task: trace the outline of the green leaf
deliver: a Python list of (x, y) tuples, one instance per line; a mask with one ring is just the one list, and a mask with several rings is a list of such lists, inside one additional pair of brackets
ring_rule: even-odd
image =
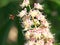
[(60, 43), (56, 43), (53, 45), (60, 45)]
[(0, 7), (6, 6), (9, 2), (9, 0), (1, 0), (0, 3)]
[[(6, 6), (7, 5), (11, 2), (19, 2), (19, 0), (0, 0), (0, 8)], [(21, 2), (21, 1), (20, 0), (20, 2)]]
[(56, 4), (60, 5), (60, 0), (50, 0), (53, 2), (58, 3)]

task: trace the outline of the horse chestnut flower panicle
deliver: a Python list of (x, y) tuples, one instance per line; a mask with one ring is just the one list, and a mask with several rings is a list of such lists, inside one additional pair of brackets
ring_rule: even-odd
[[(24, 0), (22, 4), (21, 5), (21, 6), (23, 9), (19, 14), (18, 16), (22, 19), (23, 28), (25, 28), (22, 30), (27, 32), (23, 33), (24, 34), (27, 41), (24, 45), (53, 45), (54, 40), (54, 36), (53, 35), (50, 31), (50, 24), (42, 13), (42, 12), (39, 11), (42, 10), (43, 10), (43, 6), (38, 3), (34, 3), (34, 8), (31, 9), (30, 5), (28, 4), (30, 4), (29, 1), (30, 0)], [(27, 7), (28, 5), (30, 9), (28, 10), (31, 10), (27, 12), (27, 8), (23, 8), (26, 6)]]

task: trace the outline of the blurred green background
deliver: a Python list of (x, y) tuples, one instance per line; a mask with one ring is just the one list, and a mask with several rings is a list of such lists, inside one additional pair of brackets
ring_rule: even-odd
[[(19, 3), (20, 4), (21, 4), (23, 0), (0, 0), (0, 45), (6, 45), (10, 45), (6, 43), (8, 42), (7, 41), (7, 37), (9, 32), (12, 25), (15, 25), (18, 29), (19, 33), (18, 31), (18, 38), (17, 43), (14, 43), (10, 44), (11, 45), (19, 45), (23, 44), (24, 41), (21, 31), (22, 30), (21, 27), (18, 22), (20, 21), (18, 19), (20, 18), (16, 17), (14, 21), (10, 20), (9, 19), (10, 14), (14, 15), (15, 16), (19, 13), (17, 12), (21, 10)], [(54, 45), (60, 45), (59, 42), (60, 44), (60, 0), (37, 0), (33, 1), (35, 0), (30, 0), (31, 4), (35, 3), (33, 2), (38, 2), (44, 5), (44, 12), (47, 16), (47, 18), (51, 23), (52, 28), (51, 26), (51, 31), (54, 35), (55, 33), (55, 40), (56, 44)], [(20, 37), (21, 37), (21, 38), (20, 39)], [(20, 42), (21, 42), (21, 43), (20, 44)]]

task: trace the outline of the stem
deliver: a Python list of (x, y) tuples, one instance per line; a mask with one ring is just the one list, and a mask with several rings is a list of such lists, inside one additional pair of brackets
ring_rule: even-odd
[(29, 6), (30, 11), (31, 9), (30, 4)]
[[(32, 17), (33, 22), (34, 22), (35, 28), (37, 27), (36, 24), (36, 22), (34, 21), (34, 17)], [(31, 9), (30, 4), (29, 6), (30, 11)]]
[(36, 22), (34, 21), (34, 17), (32, 17), (35, 27), (36, 29), (37, 25), (36, 27)]

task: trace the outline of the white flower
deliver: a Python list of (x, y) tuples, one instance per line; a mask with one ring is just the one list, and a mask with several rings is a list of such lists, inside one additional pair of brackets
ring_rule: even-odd
[(27, 15), (27, 11), (26, 8), (20, 12), (19, 15), (16, 15), (22, 18), (24, 15)]
[(48, 42), (44, 45), (53, 45), (53, 43), (49, 42)]
[(36, 43), (32, 41), (29, 41), (24, 44), (25, 45), (34, 45)]
[(49, 27), (50, 22), (49, 24), (46, 20), (44, 20), (40, 22), (42, 23), (41, 24), (47, 27)]
[(30, 32), (28, 30), (25, 34), (25, 37), (27, 40), (30, 39)]
[(34, 45), (35, 43), (36, 42), (30, 41), (29, 41), (24, 45)]
[(45, 20), (45, 16), (41, 14), (40, 15), (36, 15), (36, 18), (39, 20), (44, 21)]
[(49, 35), (48, 38), (54, 38), (52, 34), (50, 33), (47, 34)]
[(36, 19), (34, 19), (34, 21), (36, 24), (40, 24), (40, 22)]
[(38, 11), (40, 10), (30, 10), (29, 15), (32, 15), (30, 16), (35, 17), (37, 15), (42, 14), (42, 13)]
[(51, 24), (46, 21), (48, 20), (46, 20), (44, 15), (37, 15), (36, 18), (41, 21), (41, 24), (47, 27), (49, 27), (49, 24)]
[(44, 40), (42, 38), (41, 40), (37, 41), (36, 45), (44, 45)]
[(43, 6), (38, 3), (34, 3), (34, 8), (43, 10)]
[(30, 40), (29, 45), (34, 45), (36, 43), (32, 41), (31, 42)]
[(25, 15), (22, 19), (24, 21), (28, 20), (29, 18), (30, 20), (30, 16), (29, 15)]
[(26, 7), (30, 4), (29, 1), (30, 0), (24, 0), (22, 4), (20, 5), (23, 9), (26, 5)]
[(42, 28), (42, 33), (45, 38), (54, 38), (52, 34), (51, 33), (48, 28), (44, 28), (43, 30)]
[(41, 39), (41, 33), (35, 33), (34, 37), (36, 38), (34, 39)]
[(34, 38), (37, 39), (41, 39), (41, 30), (38, 28), (32, 30), (33, 32), (32, 33), (34, 34)]
[(25, 29), (23, 30), (26, 30), (30, 28), (32, 27), (30, 26), (34, 23), (29, 19), (27, 19), (24, 21), (23, 22)]

